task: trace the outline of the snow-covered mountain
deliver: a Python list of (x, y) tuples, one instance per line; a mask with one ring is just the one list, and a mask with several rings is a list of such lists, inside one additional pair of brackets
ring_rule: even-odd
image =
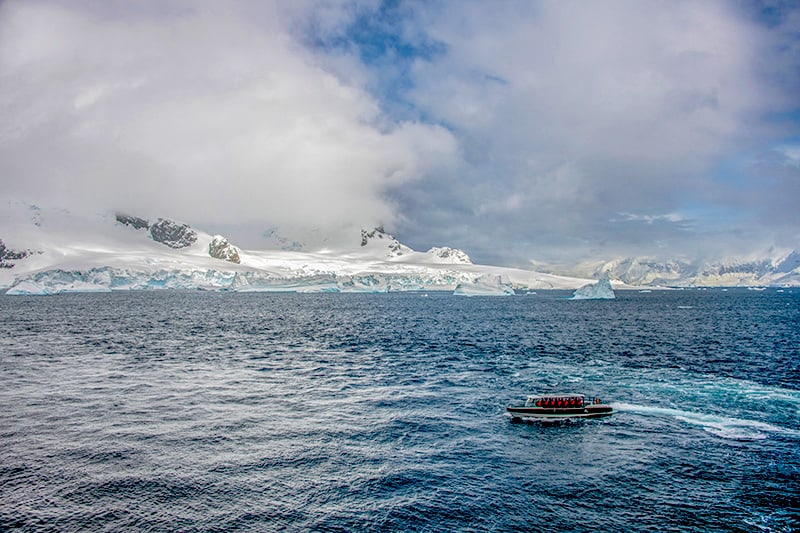
[(629, 285), (644, 286), (684, 287), (697, 286), (711, 287), (752, 286), (800, 286), (800, 252), (792, 250), (770, 250), (762, 254), (709, 261), (693, 261), (686, 259), (663, 260), (649, 257), (628, 257), (605, 262), (591, 262), (568, 269), (538, 264), (534, 267), (547, 272), (559, 271), (580, 277), (599, 278), (606, 275)]
[(508, 294), (511, 289), (573, 289), (588, 283), (588, 279), (566, 277), (526, 270), (473, 264), (467, 254), (457, 249), (439, 247), (423, 252), (412, 250), (379, 227), (354, 234), (351, 245), (312, 251), (298, 251), (290, 241), (286, 249), (256, 250), (241, 249), (224, 236), (208, 233), (184, 223), (164, 218), (150, 220), (133, 214), (113, 213), (89, 215), (20, 204), (8, 204), (0, 213), (0, 286), (10, 294), (46, 294), (73, 291), (104, 291), (169, 288), (248, 291), (282, 291), (379, 292), (413, 290), (453, 290), (458, 286), (461, 294)]
[(459, 294), (508, 294), (511, 288), (523, 291), (541, 289), (575, 289), (601, 277), (610, 277), (616, 286), (800, 286), (800, 251), (770, 251), (761, 255), (710, 262), (698, 262), (635, 257), (564, 267), (538, 265), (529, 270), (474, 264), (462, 250), (438, 246), (423, 252), (413, 250), (379, 227), (355, 232), (349, 244), (306, 251), (306, 245), (279, 237), (276, 231), (268, 234), (273, 250), (245, 250), (221, 235), (215, 235), (167, 218), (148, 219), (123, 213), (85, 214), (15, 203), (5, 205), (0, 212), (0, 287), (13, 294), (170, 288), (248, 291), (292, 291), (377, 292), (413, 290), (455, 290)]

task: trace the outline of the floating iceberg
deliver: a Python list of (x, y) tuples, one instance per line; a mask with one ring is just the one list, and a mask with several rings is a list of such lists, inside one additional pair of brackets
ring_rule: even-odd
[(575, 300), (586, 299), (615, 299), (615, 294), (608, 277), (604, 277), (594, 284), (588, 284), (577, 289), (574, 293), (571, 299)]
[(507, 296), (515, 294), (510, 282), (502, 276), (488, 274), (484, 274), (471, 281), (463, 282), (457, 284), (453, 294), (461, 296)]

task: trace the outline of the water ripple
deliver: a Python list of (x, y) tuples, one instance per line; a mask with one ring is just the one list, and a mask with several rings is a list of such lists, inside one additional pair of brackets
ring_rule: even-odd
[[(405, 295), (291, 295), (158, 292), (125, 294), (66, 295), (50, 298), (0, 297), (0, 334), (6, 341), (0, 350), (0, 530), (383, 531), (793, 530), (798, 527), (800, 423), (800, 302), (795, 295), (765, 291), (622, 293), (616, 302), (578, 306), (544, 290), (535, 297), (498, 299)], [(573, 391), (610, 398), (618, 413), (607, 419), (550, 425), (510, 423), (503, 406), (533, 392)]]

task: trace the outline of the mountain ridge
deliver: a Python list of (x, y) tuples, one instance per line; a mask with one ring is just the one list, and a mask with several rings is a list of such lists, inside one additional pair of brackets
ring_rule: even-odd
[(238, 247), (224, 236), (211, 234), (182, 222), (159, 217), (154, 224), (145, 218), (122, 213), (82, 215), (59, 209), (43, 209), (33, 206), (16, 206), (17, 213), (0, 218), (0, 235), (14, 245), (4, 245), (4, 250), (32, 250), (31, 254), (0, 270), (0, 287), (6, 288), (8, 294), (49, 294), (62, 292), (155, 289), (163, 288), (252, 291), (335, 292), (382, 292), (416, 290), (453, 290), (460, 284), (471, 286), (483, 279), (482, 294), (508, 294), (514, 288), (523, 290), (553, 288), (571, 289), (591, 281), (490, 265), (474, 265), (464, 251), (446, 247), (435, 247), (423, 253), (404, 245), (380, 227), (362, 231), (361, 240), (339, 249), (322, 249), (312, 252), (288, 250), (249, 250)]
[(49, 209), (17, 204), (0, 216), (0, 288), (29, 293), (63, 292), (69, 290), (124, 290), (148, 288), (199, 288), (211, 290), (271, 290), (351, 292), (385, 292), (399, 290), (453, 290), (458, 286), (485, 286), (488, 279), (499, 294), (507, 293), (510, 287), (524, 292), (539, 289), (575, 289), (602, 277), (611, 277), (616, 287), (770, 286), (787, 287), (800, 286), (800, 253), (795, 250), (771, 250), (766, 254), (704, 262), (646, 257), (630, 257), (558, 267), (534, 262), (531, 270), (488, 265), (475, 265), (464, 251), (447, 247), (433, 247), (423, 253), (403, 244), (381, 226), (361, 230), (360, 241), (355, 235), (350, 245), (303, 252), (304, 245), (280, 238), (274, 231), (269, 235), (278, 243), (289, 242), (287, 249), (256, 250), (239, 248), (225, 236), (205, 232), (186, 223), (160, 217), (152, 224), (148, 219), (123, 213), (83, 215), (60, 209)]
[(607, 275), (626, 284), (647, 287), (723, 287), (768, 286), (785, 287), (800, 286), (800, 252), (793, 250), (773, 250), (760, 254), (709, 260), (673, 259), (664, 259), (647, 256), (632, 256), (619, 258), (608, 261), (592, 261), (569, 267), (533, 262), (533, 267), (542, 271), (580, 277), (600, 278)]

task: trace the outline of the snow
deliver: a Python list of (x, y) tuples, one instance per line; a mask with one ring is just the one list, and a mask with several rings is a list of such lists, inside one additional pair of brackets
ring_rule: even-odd
[(459, 287), (458, 294), (512, 294), (514, 289), (573, 289), (586, 283), (588, 279), (565, 277), (520, 269), (471, 264), (460, 250), (440, 248), (424, 252), (414, 251), (387, 234), (370, 238), (367, 246), (361, 246), (356, 232), (352, 248), (312, 252), (277, 250), (239, 250), (239, 264), (209, 256), (209, 245), (224, 238), (193, 228), (198, 239), (186, 248), (174, 249), (152, 240), (146, 232), (118, 222), (114, 213), (77, 214), (58, 209), (36, 208), (22, 204), (9, 204), (0, 214), (0, 237), (11, 250), (31, 250), (31, 256), (13, 261), (13, 268), (0, 268), (0, 288), (9, 288), (7, 294), (54, 294), (70, 292), (175, 289), (193, 289), (241, 291), (344, 292), (382, 292), (427, 290), (452, 291)]
[(615, 294), (609, 279), (606, 277), (602, 277), (597, 283), (584, 285), (575, 291), (571, 299), (575, 300), (592, 299), (615, 299)]
[(433, 263), (452, 264), (472, 264), (471, 258), (466, 253), (461, 250), (447, 247), (434, 247), (426, 252), (430, 257), (429, 262)]
[(620, 258), (610, 261), (589, 261), (575, 265), (550, 265), (543, 263), (532, 263), (535, 268), (551, 272), (571, 272), (574, 276), (596, 278), (607, 276), (632, 286), (669, 287), (697, 287), (800, 286), (800, 252), (789, 249), (776, 249), (771, 247), (767, 249), (735, 257), (692, 260), (687, 258), (641, 257)]
[(502, 276), (488, 274), (484, 274), (471, 281), (459, 283), (454, 290), (454, 295), (465, 296), (507, 296), (515, 294), (510, 282)]

